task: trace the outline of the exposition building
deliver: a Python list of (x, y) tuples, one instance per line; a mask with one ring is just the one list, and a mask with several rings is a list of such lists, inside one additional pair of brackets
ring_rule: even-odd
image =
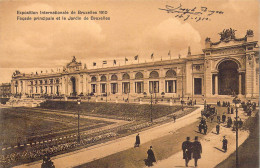
[(259, 98), (259, 54), (258, 41), (254, 41), (254, 34), (252, 30), (248, 30), (243, 38), (239, 38), (235, 37), (235, 30), (231, 29), (226, 29), (220, 33), (221, 39), (217, 42), (212, 42), (210, 38), (206, 38), (203, 53), (198, 55), (193, 55), (188, 51), (187, 56), (179, 59), (164, 60), (152, 62), (102, 68), (92, 69), (83, 68), (81, 62), (77, 62), (75, 56), (72, 61), (68, 63), (62, 72), (52, 73), (28, 74), (21, 73), (17, 71), (13, 74), (11, 84), (11, 90), (12, 94), (16, 94), (33, 96), (50, 95), (70, 96), (87, 95), (99, 96), (104, 95), (118, 97), (127, 96), (131, 98), (137, 98), (145, 95), (156, 94), (160, 96), (175, 98), (188, 97), (203, 97), (207, 98), (220, 97), (227, 97), (227, 95), (238, 95), (242, 98)]

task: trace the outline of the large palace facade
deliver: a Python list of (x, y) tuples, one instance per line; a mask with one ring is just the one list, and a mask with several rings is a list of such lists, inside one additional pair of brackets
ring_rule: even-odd
[(235, 38), (235, 30), (231, 29), (225, 29), (220, 34), (220, 41), (216, 42), (212, 42), (210, 38), (205, 39), (205, 47), (202, 54), (196, 55), (192, 55), (188, 52), (187, 57), (176, 59), (146, 63), (94, 69), (83, 68), (81, 63), (74, 57), (72, 61), (66, 65), (63, 72), (38, 74), (24, 74), (17, 71), (13, 74), (11, 84), (11, 90), (12, 94), (29, 95), (33, 96), (50, 95), (70, 96), (83, 95), (92, 95), (99, 96), (104, 95), (120, 97), (125, 95), (133, 97), (140, 97), (146, 94), (148, 95), (156, 93), (163, 96), (175, 98), (186, 97), (220, 97), (226, 95), (238, 95), (243, 98), (259, 98), (259, 54), (258, 41), (254, 41), (254, 35), (252, 30), (248, 30), (244, 38)]

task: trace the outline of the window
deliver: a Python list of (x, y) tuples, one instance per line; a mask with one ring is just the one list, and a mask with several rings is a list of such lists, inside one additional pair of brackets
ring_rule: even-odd
[(111, 77), (111, 81), (113, 81), (118, 80), (118, 79), (117, 75), (113, 74)]
[(130, 93), (130, 82), (124, 82), (123, 81), (122, 86), (123, 93), (128, 94), (126, 93)]
[(91, 91), (92, 93), (96, 93), (96, 84), (91, 84)]
[(141, 72), (137, 72), (135, 75), (135, 79), (143, 79), (143, 74)]
[(156, 71), (152, 71), (150, 74), (149, 78), (154, 78), (152, 79), (159, 78), (159, 73)]
[(135, 93), (143, 93), (143, 82), (135, 82)]
[(118, 84), (116, 83), (111, 83), (111, 93), (114, 94), (118, 92)]
[(176, 80), (166, 80), (165, 82), (165, 86), (166, 88), (165, 89), (166, 93), (176, 93)]
[(159, 91), (159, 81), (149, 81), (149, 89), (150, 93), (158, 93)]
[(168, 70), (166, 73), (166, 77), (169, 78), (177, 77), (176, 76), (176, 72), (173, 70)]
[(91, 82), (96, 82), (97, 80), (95, 76), (94, 75), (91, 79)]
[(129, 80), (130, 78), (129, 74), (125, 73), (124, 75), (123, 73), (122, 79), (125, 80)]
[(105, 75), (102, 75), (101, 77), (101, 81), (106, 81), (107, 80)]
[(106, 93), (106, 84), (102, 84), (100, 85), (101, 89), (101, 93)]

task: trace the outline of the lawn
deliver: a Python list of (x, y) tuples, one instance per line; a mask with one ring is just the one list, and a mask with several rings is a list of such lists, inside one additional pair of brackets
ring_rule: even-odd
[[(82, 102), (80, 106), (79, 104), (78, 106), (76, 102), (54, 101), (47, 101), (43, 103), (42, 103), (40, 108), (54, 109), (58, 110), (73, 111), (77, 111), (79, 108), (82, 113), (87, 115), (96, 114), (106, 116), (112, 116), (121, 117), (134, 118), (137, 120), (149, 120), (150, 116), (151, 106), (147, 104), (141, 104), (143, 105), (138, 104), (116, 103), (104, 103), (86, 102)], [(181, 109), (181, 106), (172, 106), (158, 105), (154, 105), (152, 106), (153, 118), (155, 119), (175, 112)]]
[[(59, 115), (57, 114), (51, 114), (41, 113), (33, 111), (27, 108), (11, 108), (9, 109), (1, 109), (0, 114), (0, 143), (7, 146), (12, 144), (16, 146), (17, 142), (21, 142), (19, 143), (27, 142), (30, 140), (34, 141), (37, 140), (41, 140), (51, 138), (60, 135), (65, 135), (77, 132), (77, 125), (78, 127), (77, 117)], [(80, 126), (82, 131), (105, 126), (105, 125), (112, 124), (112, 122), (110, 122), (99, 120), (86, 119), (80, 118)]]

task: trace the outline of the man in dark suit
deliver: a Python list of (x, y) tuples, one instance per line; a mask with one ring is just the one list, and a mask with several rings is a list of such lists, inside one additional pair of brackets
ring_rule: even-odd
[(204, 125), (203, 129), (204, 131), (204, 135), (208, 134), (207, 133), (207, 129), (208, 129), (207, 125)]
[(133, 147), (139, 147), (140, 143), (140, 139), (139, 132), (136, 137), (136, 138), (135, 146)]
[(183, 159), (185, 159), (185, 163), (186, 167), (188, 167), (188, 163), (191, 159), (192, 149), (192, 142), (190, 142), (190, 137), (188, 137), (187, 136), (186, 141), (185, 140), (182, 144), (183, 155)]
[(219, 134), (220, 128), (219, 124), (216, 125), (216, 130), (217, 134)]
[(198, 136), (195, 136), (195, 141), (193, 143), (192, 148), (193, 156), (195, 164), (195, 167), (197, 167), (197, 163), (198, 159), (199, 159), (201, 158), (202, 148), (201, 144), (198, 140)]
[(152, 150), (152, 146), (150, 146), (150, 148), (147, 152), (148, 156), (147, 161), (147, 165), (148, 167), (153, 166), (153, 162), (156, 162), (155, 156), (153, 151)]
[(222, 142), (223, 142), (222, 150), (223, 149), (225, 153), (227, 150), (227, 146), (228, 142), (226, 138), (225, 137), (224, 135)]

